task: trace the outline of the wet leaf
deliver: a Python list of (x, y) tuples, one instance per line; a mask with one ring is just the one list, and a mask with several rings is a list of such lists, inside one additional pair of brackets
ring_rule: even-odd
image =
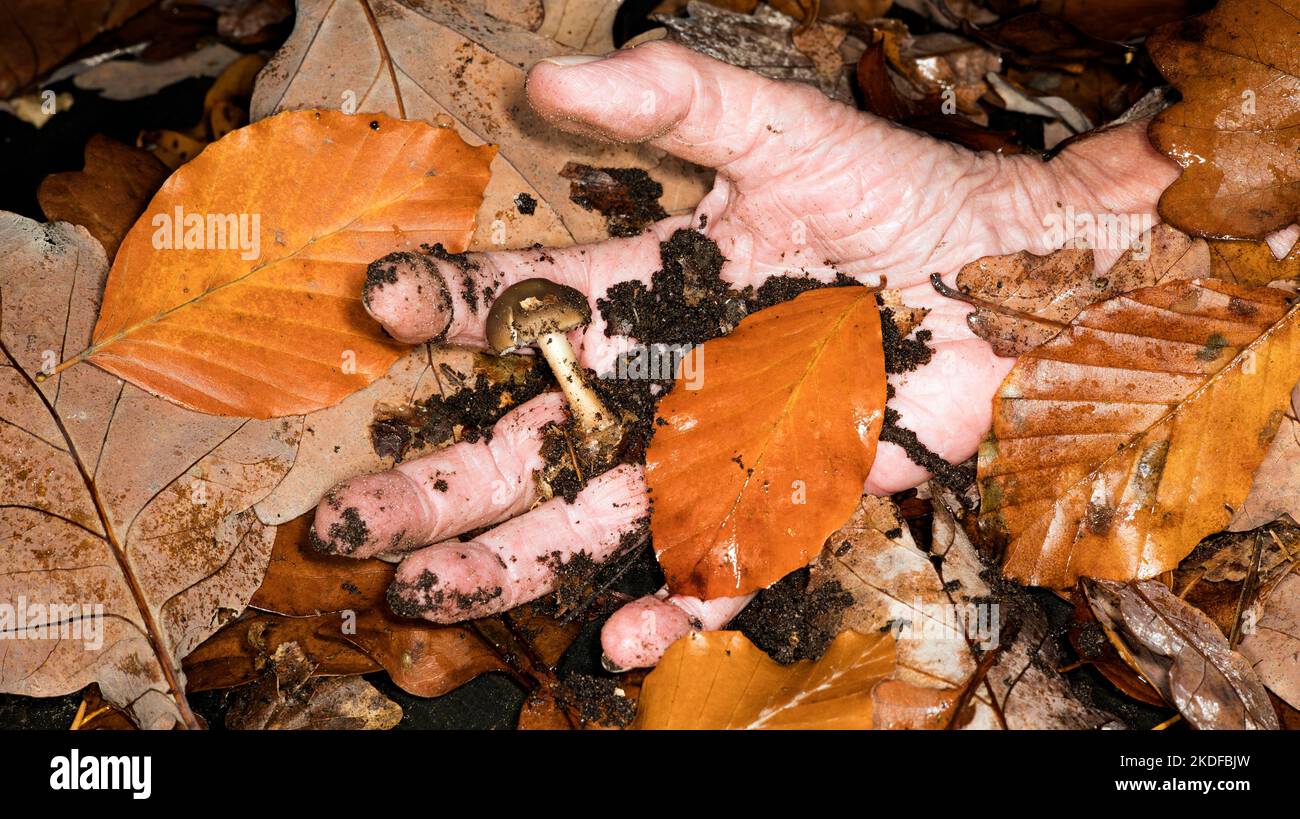
[(140, 727), (166, 728), (179, 721), (197, 724), (184, 699), (180, 660), (244, 606), (262, 577), (275, 531), (260, 524), (250, 508), (282, 478), (293, 459), (302, 419), (263, 422), (203, 415), (163, 402), (97, 368), (80, 366), (36, 384), (35, 375), (52, 365), (60, 351), (80, 348), (89, 340), (107, 267), (102, 250), (86, 231), (60, 223), (46, 226), (6, 213), (0, 219), (0, 336), (5, 464), (0, 469), (0, 600), (24, 599), (40, 606), (75, 606), (85, 628), (102, 627), (102, 650), (87, 652), (87, 640), (47, 633), (8, 642), (0, 678), (0, 690), (38, 696), (55, 696), (98, 682), (108, 703), (127, 709)]
[(841, 632), (821, 659), (780, 666), (738, 632), (691, 633), (670, 647), (656, 668), (647, 677), (640, 693), (635, 729), (863, 729), (872, 727), (872, 688), (894, 671), (894, 640), (887, 634), (864, 635), (854, 631)]
[(1221, 0), (1211, 12), (1162, 28), (1146, 40), (1149, 54), (1166, 78), (1182, 93), (1183, 100), (1156, 116), (1149, 130), (1154, 145), (1184, 167), (1181, 176), (1160, 196), (1159, 209), (1162, 219), (1190, 234), (1215, 238), (1260, 238), (1300, 220), (1300, 164), (1294, 160), (1300, 148), (1300, 50), (1295, 49), (1296, 19), (1300, 14), (1300, 0), (1277, 0), (1263, 4), (1249, 0)]
[(1228, 527), (1232, 531), (1245, 531), (1275, 520), (1283, 514), (1289, 515), (1293, 521), (1300, 521), (1300, 383), (1297, 383), (1273, 441), (1254, 475), (1250, 492), (1240, 506)]
[(168, 175), (167, 168), (146, 151), (125, 145), (101, 135), (94, 135), (86, 144), (84, 170), (49, 175), (41, 182), (37, 195), (47, 220), (64, 221), (85, 227), (102, 246), (109, 259), (113, 259), (123, 238)]
[(708, 370), (700, 389), (676, 388), (657, 407), (662, 420), (647, 454), (647, 481), (653, 504), (651, 527), (658, 557), (672, 591), (705, 599), (737, 595), (762, 588), (810, 562), (830, 534), (852, 513), (872, 463), (883, 417), (885, 383), (879, 312), (873, 290), (848, 287), (817, 290), (745, 318), (731, 335), (704, 343), (700, 354)]
[[(478, 3), (425, 3), (412, 0), (371, 0), (370, 4), (301, 0), (291, 36), (259, 76), (251, 110), (254, 121), (281, 111), (308, 108), (343, 108), (447, 125), (471, 144), (494, 143), (501, 148), (484, 195), (471, 248), (525, 247), (535, 242), (554, 247), (606, 238), (603, 219), (568, 200), (568, 184), (558, 173), (568, 161), (599, 167), (642, 167), (666, 188), (663, 205), (671, 213), (689, 212), (704, 193), (706, 179), (697, 169), (640, 146), (619, 146), (563, 135), (522, 102), (525, 70), (544, 57), (572, 53), (575, 48), (603, 51), (613, 47), (609, 37), (615, 9), (612, 4), (570, 1), (562, 9), (549, 1), (547, 18), (536, 33), (493, 16)], [(532, 215), (521, 214), (514, 201), (523, 192), (538, 200)]]
[(1014, 357), (1032, 350), (1058, 334), (1084, 307), (1123, 293), (1174, 279), (1189, 279), (1208, 275), (1210, 262), (1205, 242), (1191, 239), (1162, 223), (1140, 238), (1141, 246), (1128, 250), (1104, 275), (1096, 272), (1094, 250), (1067, 247), (1043, 256), (1026, 252), (982, 258), (965, 265), (957, 276), (957, 288), (978, 306), (966, 321), (974, 332), (989, 343), (998, 355)]
[(1205, 729), (1277, 729), (1278, 721), (1265, 690), (1248, 662), (1230, 649), (1226, 638), (1204, 614), (1173, 595), (1165, 585), (1152, 580), (1125, 585), (1111, 581), (1085, 581), (1084, 589), (1095, 615), (1120, 638), (1119, 652), (1195, 727)]
[(1173, 568), (1206, 535), (1222, 529), (1249, 491), (1251, 478), (1277, 430), (1300, 366), (1300, 329), (1286, 293), (1270, 288), (1249, 289), (1212, 280), (1193, 280), (1142, 289), (1087, 308), (1057, 337), (1021, 357), (995, 396), (992, 434), (980, 449), (981, 530), (1006, 545), (1005, 573), (1030, 584), (1067, 588), (1081, 576), (1121, 580), (1148, 578)]
[(92, 345), (78, 357), (184, 406), (212, 413), (263, 418), (307, 412), (334, 404), (384, 374), (405, 349), (385, 337), (360, 303), (368, 263), (389, 252), (438, 243), (460, 251), (469, 237), (493, 149), (468, 147), (452, 131), (375, 115), (356, 117), (326, 111), (289, 113), (246, 127), (211, 146), (167, 181), (124, 241), (111, 271)]

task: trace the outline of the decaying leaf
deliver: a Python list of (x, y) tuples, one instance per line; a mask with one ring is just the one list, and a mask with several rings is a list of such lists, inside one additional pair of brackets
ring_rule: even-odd
[(240, 58), (239, 52), (223, 44), (214, 43), (182, 55), (155, 62), (139, 60), (112, 60), (101, 63), (76, 75), (74, 85), (78, 88), (97, 92), (107, 100), (132, 100), (150, 96), (169, 86), (187, 79), (199, 77), (216, 77), (229, 65)]
[(62, 0), (56, 3), (49, 0), (10, 0), (0, 12), (0, 99), (4, 99), (54, 67), (102, 32), (118, 27), (135, 15), (155, 4), (159, 0)]
[(1300, 15), (1300, 0), (1273, 0), (1264, 4), (1248, 0), (1221, 0), (1211, 12), (1164, 27), (1146, 40), (1148, 52), (1165, 77), (1182, 93), (1183, 100), (1156, 116), (1149, 131), (1154, 145), (1184, 167), (1181, 175), (1161, 196), (1158, 208), (1163, 219), (1189, 234), (1214, 238), (1260, 238), (1300, 220), (1300, 164), (1295, 161), (1300, 145), (1300, 50), (1295, 48), (1296, 20)]
[(248, 603), (252, 607), (290, 618), (303, 618), (311, 622), (310, 636), (297, 642), (313, 662), (324, 663), (326, 657), (348, 657), (334, 646), (341, 644), (358, 650), (387, 672), (394, 683), (413, 695), (430, 697), (445, 694), (482, 673), (506, 668), (497, 653), (470, 628), (459, 626), (438, 626), (422, 620), (397, 618), (390, 612), (385, 597), (396, 567), (375, 559), (361, 561), (321, 554), (308, 545), (309, 514), (280, 527), (264, 581)]
[(1276, 582), (1291, 571), (1300, 555), (1300, 528), (1283, 519), (1252, 531), (1220, 533), (1205, 539), (1174, 571), (1171, 587), (1177, 596), (1197, 608), (1216, 624), (1228, 639), (1230, 647), (1236, 648), (1247, 633), (1254, 628), (1260, 617), (1261, 599), (1268, 596)]
[(1171, 569), (1205, 536), (1224, 528), (1249, 490), (1251, 478), (1277, 430), (1300, 366), (1300, 330), (1287, 293), (1268, 288), (1249, 289), (1212, 280), (1191, 280), (1142, 289), (1085, 309), (1064, 332), (1019, 359), (995, 398), (992, 434), (980, 448), (981, 529), (1006, 545), (1005, 573), (1030, 584), (1066, 588), (1081, 576), (1121, 580), (1146, 578)]
[(894, 639), (888, 634), (841, 633), (820, 660), (781, 666), (737, 632), (698, 632), (676, 641), (646, 679), (640, 693), (635, 729), (863, 729), (872, 727), (872, 688), (894, 671)]
[(707, 599), (755, 591), (808, 564), (828, 537), (852, 512), (872, 463), (883, 416), (885, 385), (880, 319), (874, 292), (860, 287), (818, 289), (745, 318), (731, 335), (704, 343), (701, 353), (709, 372), (700, 389), (676, 388), (657, 407), (662, 420), (647, 454), (646, 475), (653, 506), (651, 525), (659, 561), (674, 592)]
[(383, 730), (394, 727), (402, 718), (402, 708), (360, 677), (313, 677), (314, 665), (296, 642), (280, 644), (272, 656), (267, 670), (254, 685), (242, 692), (232, 703), (226, 715), (226, 728), (237, 730)]
[(168, 175), (168, 169), (147, 152), (96, 134), (86, 144), (84, 170), (49, 175), (41, 182), (37, 195), (47, 220), (65, 221), (85, 227), (102, 246), (108, 258), (113, 259), (123, 238)]
[[(840, 57), (840, 44), (831, 49), (825, 41), (815, 46), (809, 40), (816, 35), (805, 33), (796, 41), (795, 37), (801, 26), (794, 17), (762, 4), (752, 14), (741, 13), (696, 0), (687, 4), (687, 17), (656, 15), (654, 19), (668, 29), (668, 38), (687, 47), (728, 63), (753, 70), (772, 79), (793, 80), (813, 85), (832, 98), (851, 103), (853, 98), (847, 72), (856, 62), (862, 46), (850, 43), (847, 56)], [(821, 51), (820, 58), (799, 48), (801, 42), (806, 49)]]
[(368, 263), (393, 251), (440, 243), (454, 251), (465, 249), (493, 150), (467, 146), (451, 130), (374, 115), (352, 117), (333, 111), (288, 113), (247, 127), (214, 144), (167, 181), (125, 239), (111, 271), (92, 345), (78, 356), (157, 394), (203, 412), (264, 418), (307, 412), (334, 404), (382, 375), (405, 350), (384, 336), (360, 303)]
[(1212, 240), (1208, 242), (1212, 267), (1215, 277), (1245, 285), (1265, 285), (1275, 281), (1300, 279), (1300, 242), (1294, 243), (1284, 257), (1277, 258), (1267, 242)]
[(964, 265), (956, 280), (957, 288), (978, 306), (966, 319), (973, 332), (988, 341), (998, 355), (1013, 357), (1031, 351), (1059, 333), (1084, 307), (1126, 292), (1177, 279), (1190, 279), (1209, 275), (1210, 259), (1206, 245), (1162, 224), (1154, 226), (1103, 275), (1096, 273), (1094, 250), (1069, 247), (1041, 256), (1026, 252), (982, 258)]
[(1274, 587), (1264, 602), (1263, 615), (1239, 646), (1239, 651), (1251, 664), (1263, 683), (1277, 695), (1294, 708), (1300, 707), (1300, 674), (1296, 673), (1300, 665), (1300, 574), (1292, 572)]
[[(244, 607), (262, 577), (275, 531), (260, 524), (250, 508), (281, 479), (292, 462), (302, 419), (262, 422), (197, 414), (155, 398), (101, 370), (80, 366), (37, 383), (34, 376), (50, 369), (61, 353), (88, 343), (108, 265), (102, 250), (86, 231), (63, 224), (43, 225), (7, 213), (0, 217), (0, 347), (2, 351), (4, 464), (0, 473), (0, 600), (25, 600), (61, 624), (56, 633), (27, 622), (32, 639), (7, 640), (0, 690), (38, 696), (62, 695), (97, 680), (108, 702), (127, 709), (140, 727), (166, 728), (177, 722), (197, 724), (184, 699), (180, 659)], [(5, 621), (0, 628), (21, 633), (25, 626)]]
[(1084, 581), (1084, 589), (1095, 615), (1118, 636), (1120, 653), (1195, 727), (1205, 729), (1277, 729), (1278, 723), (1267, 693), (1247, 660), (1230, 649), (1224, 635), (1204, 614), (1172, 594), (1166, 586), (1154, 580), (1125, 584), (1110, 581)]
[[(482, 2), (426, 3), (413, 0), (344, 0), (304, 0), (298, 4), (293, 33), (259, 77), (252, 108), (254, 121), (283, 110), (337, 107), (450, 125), (470, 144), (492, 142), (501, 148), (479, 212), (472, 248), (526, 247), (537, 241), (551, 247), (606, 238), (603, 219), (569, 201), (566, 181), (558, 173), (570, 161), (595, 167), (642, 167), (665, 187), (664, 206), (670, 213), (688, 212), (704, 193), (706, 178), (698, 170), (645, 147), (612, 145), (565, 135), (536, 115), (523, 98), (524, 72), (542, 58), (570, 53), (580, 38), (582, 47), (601, 45), (594, 26), (612, 24), (614, 4), (569, 1), (562, 11), (551, 1), (542, 28), (536, 33), (491, 15)], [(538, 200), (533, 214), (521, 214), (514, 201), (523, 192)], [(591, 34), (579, 35), (584, 19), (591, 20)], [(566, 43), (547, 37), (548, 31)]]
[[(1060, 662), (1044, 616), (1033, 604), (1007, 597), (1009, 588), (995, 594), (983, 577), (988, 570), (947, 505), (956, 498), (934, 499), (932, 539), (927, 552), (919, 548), (893, 502), (865, 495), (850, 521), (830, 537), (812, 572), (809, 590), (833, 581), (853, 596), (853, 602), (834, 626), (866, 633), (890, 632), (896, 638), (897, 668), (894, 681), (876, 688), (876, 728), (1058, 729), (1096, 728), (1113, 721), (1113, 716), (1079, 702), (1053, 668)], [(960, 714), (955, 706), (965, 697)]]

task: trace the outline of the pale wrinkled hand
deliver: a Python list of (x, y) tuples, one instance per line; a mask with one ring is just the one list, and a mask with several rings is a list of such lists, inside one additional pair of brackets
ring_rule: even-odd
[[(380, 261), (391, 274), (365, 292), (367, 308), (396, 339), (483, 345), (488, 299), (466, 299), (465, 290), (496, 292), (522, 278), (545, 277), (588, 293), (594, 321), (571, 337), (585, 367), (606, 372), (630, 340), (609, 336), (595, 301), (616, 283), (636, 279), (646, 284), (661, 265), (658, 245), (677, 229), (700, 225), (727, 258), (721, 276), (739, 289), (779, 274), (831, 280), (837, 273), (900, 290), (906, 303), (931, 310), (921, 326), (931, 332), (932, 360), (910, 373), (889, 376), (900, 421), (929, 449), (954, 464), (970, 457), (990, 423), (992, 394), (1011, 365), (969, 332), (966, 305), (938, 296), (928, 282), (934, 272), (951, 282), (962, 264), (985, 255), (1056, 249), (1045, 219), (1053, 212), (1154, 214), (1157, 196), (1177, 174), (1176, 166), (1150, 148), (1141, 126), (1121, 127), (1078, 143), (1047, 164), (1035, 158), (977, 154), (907, 130), (827, 99), (812, 87), (774, 81), (659, 41), (597, 59), (542, 62), (528, 74), (528, 97), (534, 108), (557, 127), (600, 139), (650, 143), (686, 160), (717, 169), (716, 185), (691, 217), (667, 219), (638, 237), (558, 250), (472, 253), (469, 271), (429, 256), (399, 255)], [(583, 549), (599, 560), (609, 556), (648, 513), (641, 470), (625, 465), (592, 480), (573, 505), (558, 498), (534, 508), (532, 472), (540, 466), (540, 428), (564, 415), (562, 399), (547, 394), (505, 416), (490, 442), (456, 445), (392, 471), (346, 481), (328, 495), (317, 511), (315, 533), (323, 550), (360, 556), (408, 551), (389, 597), (396, 611), (448, 623), (505, 610), (553, 589), (555, 563)], [(693, 628), (721, 628), (750, 597), (703, 601), (660, 593), (626, 605), (607, 622), (601, 637), (607, 657), (624, 667), (654, 664), (670, 642)], [(894, 444), (881, 442), (865, 489), (880, 495), (922, 483), (929, 475)], [(468, 543), (439, 540), (504, 521)], [(1106, 268), (1123, 249), (1098, 249), (1098, 267)]]

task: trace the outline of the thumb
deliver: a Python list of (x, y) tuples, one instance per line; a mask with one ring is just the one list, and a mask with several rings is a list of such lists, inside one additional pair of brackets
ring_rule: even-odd
[(545, 118), (561, 129), (614, 141), (649, 143), (685, 160), (718, 169), (737, 181), (778, 170), (771, 165), (782, 165), (853, 120), (858, 128), (869, 117), (831, 100), (812, 87), (799, 83), (774, 81), (672, 43), (656, 41), (601, 57), (578, 55), (549, 58), (538, 63), (528, 73), (527, 92), (531, 104)]

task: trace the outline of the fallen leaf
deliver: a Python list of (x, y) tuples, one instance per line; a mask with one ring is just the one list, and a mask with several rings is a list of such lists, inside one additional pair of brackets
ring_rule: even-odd
[(692, 2), (687, 5), (689, 17), (655, 15), (654, 19), (668, 30), (667, 39), (719, 60), (751, 70), (773, 79), (797, 81), (815, 86), (828, 96), (841, 102), (852, 103), (853, 97), (849, 81), (849, 70), (856, 61), (856, 55), (847, 61), (847, 67), (833, 73), (819, 71), (817, 60), (800, 50), (793, 38), (799, 27), (798, 19), (766, 5), (759, 6), (753, 14), (740, 13), (703, 2)]
[(106, 99), (122, 101), (138, 99), (151, 96), (169, 86), (187, 79), (216, 77), (228, 66), (240, 58), (240, 53), (223, 44), (218, 43), (205, 46), (189, 53), (156, 62), (137, 60), (111, 60), (103, 62), (77, 75), (73, 82), (78, 89), (97, 92)]
[(361, 650), (340, 639), (323, 634), (333, 624), (337, 631), (338, 615), (320, 615), (313, 617), (291, 617), (250, 611), (215, 634), (186, 657), (183, 665), (189, 692), (231, 688), (257, 680), (265, 668), (267, 660), (283, 644), (294, 643), (313, 664), (312, 676), (346, 676), (363, 674), (378, 670), (382, 667)]
[(314, 666), (295, 642), (281, 644), (272, 656), (268, 669), (259, 680), (233, 700), (225, 718), (226, 728), (234, 730), (385, 730), (394, 727), (402, 719), (402, 708), (360, 677), (313, 677)]
[(1244, 531), (1256, 528), (1285, 514), (1300, 523), (1300, 382), (1291, 393), (1290, 407), (1286, 408), (1280, 426), (1254, 476), (1249, 494), (1239, 507), (1227, 528), (1232, 531)]
[(1218, 278), (1246, 285), (1265, 285), (1275, 281), (1300, 279), (1300, 241), (1293, 245), (1287, 255), (1280, 259), (1276, 258), (1268, 244), (1264, 242), (1213, 240), (1208, 242), (1214, 275)]
[[(403, 619), (391, 614), (385, 597), (396, 567), (376, 559), (358, 560), (321, 554), (309, 546), (308, 537), (312, 515), (307, 514), (280, 527), (263, 583), (249, 601), (249, 606), (300, 622), (283, 639), (296, 639), (308, 658), (331, 669), (341, 660), (351, 660), (347, 647), (357, 650), (387, 672), (394, 683), (412, 695), (428, 697), (441, 696), (485, 672), (507, 669), (498, 654), (472, 629), (461, 626), (438, 626), (419, 619)], [(216, 647), (221, 657), (233, 653)]]
[(1076, 591), (1067, 638), (1082, 663), (1090, 665), (1125, 695), (1135, 700), (1157, 707), (1166, 707), (1165, 699), (1145, 679), (1122, 658), (1107, 636), (1106, 631), (1092, 612), (1085, 595)]
[(1292, 572), (1274, 587), (1264, 603), (1263, 615), (1239, 646), (1239, 651), (1252, 665), (1262, 682), (1277, 695), (1294, 708), (1300, 707), (1300, 676), (1295, 672), (1300, 666), (1300, 574)]
[(894, 672), (894, 640), (887, 634), (864, 635), (854, 631), (841, 632), (820, 660), (781, 666), (737, 632), (696, 632), (675, 642), (646, 679), (640, 693), (635, 728), (643, 730), (674, 729), (867, 729), (872, 725), (872, 688)]
[[(1061, 664), (1045, 618), (1034, 602), (1007, 597), (1014, 590), (1001, 586), (996, 593), (984, 579), (988, 568), (948, 508), (955, 498), (933, 493), (931, 541), (924, 552), (917, 544), (895, 505), (888, 499), (865, 496), (850, 521), (829, 538), (811, 573), (810, 590), (833, 581), (854, 597), (835, 627), (866, 633), (889, 632), (895, 636), (897, 656), (896, 685), (876, 688), (878, 728), (947, 728), (950, 723), (934, 724), (941, 713), (957, 721), (951, 727), (975, 730), (1005, 727), (1016, 729), (1093, 729), (1114, 721), (1111, 715), (1076, 700), (1065, 681), (1051, 669)], [(970, 691), (960, 715), (955, 714), (955, 705), (968, 687)]]
[(956, 280), (957, 289), (978, 307), (966, 319), (972, 331), (990, 343), (996, 354), (1013, 358), (1036, 348), (1058, 334), (1085, 307), (1123, 293), (1175, 279), (1190, 279), (1209, 275), (1210, 259), (1206, 245), (1162, 224), (1154, 226), (1103, 275), (1096, 274), (1094, 251), (1086, 248), (1067, 247), (1042, 256), (1023, 251), (1008, 255), (984, 257), (964, 265)]
[(384, 374), (405, 349), (385, 338), (360, 302), (368, 263), (392, 251), (439, 243), (459, 252), (468, 241), (492, 149), (468, 147), (449, 130), (372, 115), (356, 117), (325, 111), (288, 113), (249, 126), (215, 143), (166, 182), (124, 241), (112, 268), (91, 346), (76, 356), (182, 405), (206, 412), (262, 418), (302, 413), (332, 405)]
[[(645, 146), (621, 146), (564, 135), (532, 111), (523, 98), (525, 71), (542, 58), (571, 53), (574, 47), (549, 38), (542, 31), (573, 41), (585, 15), (591, 14), (592, 33), (576, 38), (597, 46), (596, 25), (612, 25), (615, 4), (570, 1), (535, 33), (488, 15), (481, 2), (419, 3), (412, 0), (301, 0), (290, 38), (259, 76), (252, 107), (253, 121), (281, 111), (304, 108), (338, 108), (448, 124), (470, 144), (493, 143), (500, 147), (478, 216), (472, 248), (526, 247), (536, 242), (552, 247), (607, 238), (602, 218), (569, 201), (567, 183), (558, 173), (570, 161), (595, 167), (642, 167), (665, 187), (664, 206), (671, 214), (689, 212), (704, 194), (709, 175)], [(532, 215), (522, 214), (514, 203), (521, 192), (538, 200)]]
[(1162, 193), (1158, 206), (1162, 219), (1190, 234), (1214, 238), (1260, 238), (1300, 220), (1300, 164), (1294, 160), (1300, 149), (1300, 50), (1295, 49), (1295, 19), (1300, 16), (1300, 0), (1277, 0), (1263, 4), (1249, 0), (1221, 0), (1212, 11), (1162, 28), (1146, 40), (1147, 51), (1161, 72), (1182, 93), (1182, 101), (1158, 114), (1148, 131), (1154, 145), (1184, 168), (1179, 178)]
[(109, 260), (114, 258), (122, 239), (168, 175), (168, 169), (146, 151), (125, 145), (101, 135), (93, 135), (86, 144), (83, 170), (49, 175), (41, 183), (36, 195), (46, 216), (50, 221), (65, 221), (85, 227), (102, 246)]
[(1300, 368), (1300, 332), (1287, 294), (1271, 288), (1249, 289), (1212, 280), (1190, 280), (1143, 289), (1085, 308), (1062, 334), (1020, 358), (995, 396), (992, 434), (980, 447), (978, 469), (982, 503), (980, 530), (1006, 547), (1004, 570), (1009, 577), (1033, 584), (1067, 589), (1081, 576), (1120, 580), (1144, 579), (1173, 568), (1206, 535), (1222, 529), (1248, 492), (1251, 479), (1281, 421), (1288, 394)]
[[(7, 641), (0, 690), (36, 696), (58, 696), (98, 682), (107, 701), (128, 711), (140, 727), (166, 728), (178, 722), (198, 725), (184, 698), (180, 660), (244, 606), (259, 582), (271, 549), (274, 530), (259, 523), (250, 508), (280, 480), (293, 460), (301, 419), (262, 422), (197, 414), (157, 399), (97, 368), (77, 368), (35, 383), (36, 374), (50, 369), (60, 353), (88, 342), (107, 268), (102, 249), (85, 230), (60, 223), (45, 226), (11, 214), (0, 215), (0, 349), (3, 353), (5, 463), (0, 475), (0, 600), (25, 600), (36, 607), (68, 606), (91, 615), (75, 622), (93, 633)], [(100, 651), (86, 652), (84, 644), (97, 631), (103, 642)]]
[(1300, 528), (1284, 519), (1252, 531), (1219, 533), (1203, 540), (1174, 572), (1171, 587), (1177, 596), (1194, 606), (1216, 624), (1228, 639), (1230, 647), (1237, 648), (1244, 634), (1256, 624), (1260, 616), (1260, 599), (1268, 595), (1274, 584), (1291, 570), (1300, 554)]
[(63, 0), (59, 3), (48, 0), (11, 0), (3, 5), (3, 23), (0, 27), (0, 99), (5, 99), (41, 75), (57, 66), (68, 56), (103, 32), (118, 27), (135, 15), (155, 4), (159, 0)]
[(0, 101), (0, 110), (8, 113), (40, 130), (56, 115), (71, 108), (75, 100), (72, 94), (64, 92), (54, 95), (53, 111), (49, 105), (44, 93), (39, 94), (35, 93), (13, 98), (6, 101)]
[(1239, 654), (1231, 650), (1223, 633), (1203, 614), (1171, 593), (1167, 587), (1155, 580), (1126, 584), (1109, 581), (1085, 581), (1084, 590), (1095, 615), (1118, 636), (1120, 652), (1196, 729), (1277, 729), (1278, 721), (1265, 690), (1249, 663)]
[(810, 562), (828, 536), (852, 513), (873, 460), (883, 418), (885, 383), (879, 312), (872, 289), (848, 287), (816, 290), (746, 317), (731, 335), (705, 342), (700, 353), (709, 371), (698, 391), (680, 385), (659, 403), (660, 423), (647, 454), (646, 476), (652, 503), (651, 527), (657, 554), (673, 592), (708, 599), (742, 594), (762, 588)]

